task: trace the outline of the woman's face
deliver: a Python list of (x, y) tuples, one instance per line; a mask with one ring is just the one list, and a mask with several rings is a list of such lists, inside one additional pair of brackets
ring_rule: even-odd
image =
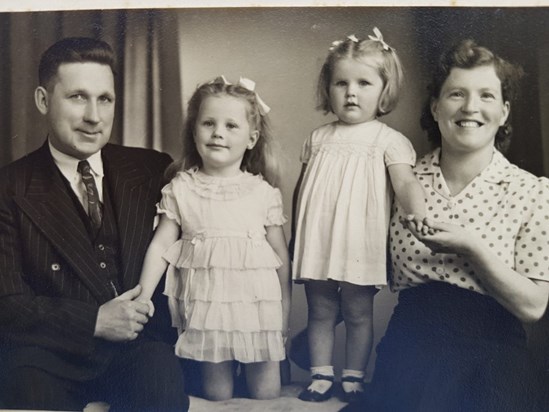
[(509, 114), (509, 102), (503, 101), (500, 81), (492, 64), (469, 69), (453, 68), (442, 86), (439, 97), (432, 102), (431, 110), (440, 130), (442, 138), (442, 149), (447, 152), (452, 151), (468, 153), (484, 150), (492, 150), (498, 128), (504, 124)]

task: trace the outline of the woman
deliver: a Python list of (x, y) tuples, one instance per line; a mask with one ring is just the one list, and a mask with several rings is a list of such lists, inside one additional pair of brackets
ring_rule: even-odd
[(377, 362), (373, 380), (359, 404), (351, 405), (344, 410), (401, 411), (533, 411), (547, 409), (540, 399), (539, 382), (526, 350), (526, 338), (521, 322), (534, 322), (544, 314), (549, 294), (549, 260), (545, 251), (549, 240), (549, 183), (509, 163), (500, 152), (508, 144), (511, 132), (509, 121), (510, 106), (521, 71), (471, 40), (465, 40), (443, 55), (436, 70), (430, 90), (430, 102), (422, 118), (422, 125), (437, 148), (418, 162), (415, 171), (426, 192), (429, 234), (418, 233), (397, 204), (391, 223), (390, 239), (393, 270), (391, 284), (393, 291), (400, 291), (399, 300), (384, 337), (377, 348)]

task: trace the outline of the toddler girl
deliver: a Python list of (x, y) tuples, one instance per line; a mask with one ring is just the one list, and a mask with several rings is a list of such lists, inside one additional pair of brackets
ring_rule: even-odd
[(146, 255), (140, 281), (143, 289), (139, 299), (149, 300), (167, 266), (165, 293), (169, 298), (172, 322), (180, 333), (174, 350), (178, 356), (201, 361), (204, 394), (209, 400), (231, 399), (233, 392), (233, 360), (244, 363), (249, 392), (253, 398), (265, 399), (279, 396), (280, 386), (279, 362), (285, 358), (284, 341), (290, 309), (290, 280), (287, 248), (282, 226), (285, 222), (280, 191), (272, 186), (277, 180), (276, 167), (266, 115), (269, 109), (253, 90), (255, 83), (243, 78), (237, 85), (231, 84), (222, 76), (197, 88), (189, 103), (187, 124), (184, 133), (184, 158), (172, 167), (177, 173), (163, 190), (158, 210), (161, 215), (160, 222)]
[(337, 115), (337, 120), (314, 130), (303, 146), (301, 157), (303, 166), (296, 190), (298, 194), (295, 220), (294, 279), (304, 281), (308, 305), (308, 335), (312, 382), (298, 397), (306, 401), (323, 401), (331, 397), (334, 376), (332, 357), (336, 319), (340, 310), (346, 325), (346, 355), (342, 378), (345, 401), (353, 401), (363, 390), (364, 373), (371, 350), (373, 338), (373, 298), (379, 286), (386, 285), (387, 279), (386, 261), (387, 257), (386, 245), (392, 190), (407, 213), (409, 223), (422, 230), (425, 206), (423, 191), (412, 171), (415, 160), (415, 153), (409, 139), (376, 119), (395, 109), (402, 80), (402, 67), (394, 49), (387, 45), (378, 29), (374, 28), (375, 35), (361, 41), (353, 35), (342, 41), (334, 42), (321, 71), (318, 84), (319, 108)]

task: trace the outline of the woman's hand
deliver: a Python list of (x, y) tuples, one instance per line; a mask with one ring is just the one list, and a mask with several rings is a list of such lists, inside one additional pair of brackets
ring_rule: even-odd
[(407, 218), (407, 227), (415, 236), (435, 253), (452, 253), (466, 255), (470, 254), (474, 247), (476, 239), (469, 231), (460, 226), (448, 223), (436, 222), (428, 218), (425, 218), (422, 225), (417, 225), (415, 221), (409, 221)]

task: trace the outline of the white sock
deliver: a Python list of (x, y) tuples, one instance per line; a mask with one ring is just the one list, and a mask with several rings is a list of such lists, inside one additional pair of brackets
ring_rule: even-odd
[[(354, 392), (363, 392), (364, 389), (363, 384), (363, 380), (365, 375), (364, 371), (355, 370), (347, 369), (342, 369), (342, 386), (343, 390), (347, 393)], [(361, 379), (361, 382), (347, 382), (343, 381), (343, 377), (355, 377)]]
[[(317, 392), (322, 394), (329, 390), (333, 384), (333, 380), (317, 379), (313, 379), (311, 384), (309, 385), (307, 389), (313, 391)], [(310, 368), (311, 376), (317, 375), (317, 374), (334, 377), (334, 370), (332, 365), (328, 365), (326, 366), (318, 366)]]

